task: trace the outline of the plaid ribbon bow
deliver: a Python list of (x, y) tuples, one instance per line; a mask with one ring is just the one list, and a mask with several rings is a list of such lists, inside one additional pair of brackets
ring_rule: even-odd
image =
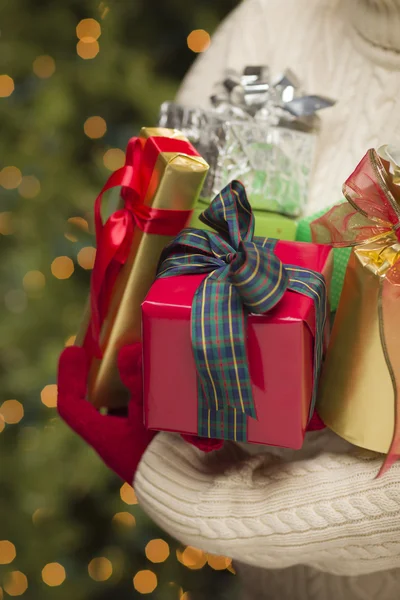
[(254, 238), (254, 217), (243, 186), (240, 182), (234, 181), (223, 189), (201, 216), (202, 221), (213, 228), (217, 233), (194, 229), (184, 229), (164, 251), (161, 257), (157, 277), (208, 273), (196, 292), (192, 303), (191, 324), (192, 343), (198, 378), (198, 435), (205, 437), (247, 441), (247, 417), (256, 417), (246, 350), (246, 318), (248, 313), (264, 313), (275, 307), (288, 289), (307, 295), (314, 300), (316, 308), (316, 330), (314, 360), (314, 395), (310, 416), (314, 410), (316, 385), (321, 364), (323, 348), (323, 333), (326, 317), (326, 291), (325, 280), (320, 273), (294, 266), (284, 265), (274, 253), (277, 240)]

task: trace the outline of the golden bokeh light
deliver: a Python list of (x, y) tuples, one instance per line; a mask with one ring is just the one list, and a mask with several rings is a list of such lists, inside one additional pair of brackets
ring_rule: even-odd
[(44, 387), (41, 392), (41, 400), (44, 405), (49, 408), (53, 408), (57, 406), (57, 395), (58, 389), (56, 384), (49, 384)]
[(84, 269), (89, 270), (93, 268), (95, 261), (96, 253), (96, 249), (93, 247), (83, 247), (79, 252), (77, 256), (77, 260), (79, 265)]
[(23, 198), (27, 199), (31, 199), (35, 197), (40, 193), (41, 187), (39, 180), (34, 176), (23, 176), (21, 182), (18, 187), (18, 192)]
[(127, 483), (125, 483), (121, 486), (120, 491), (120, 496), (123, 502), (124, 502), (129, 505), (134, 505), (138, 504), (137, 498), (134, 489)]
[(78, 24), (76, 28), (76, 34), (79, 40), (84, 40), (89, 41), (96, 40), (100, 37), (101, 33), (101, 26), (99, 22), (92, 18), (86, 18), (81, 20)]
[(99, 52), (100, 48), (98, 42), (95, 40), (88, 41), (80, 40), (77, 44), (76, 49), (78, 54), (81, 58), (86, 60), (95, 58)]
[(115, 524), (119, 526), (129, 527), (133, 527), (137, 524), (136, 523), (135, 517), (131, 514), (127, 512), (119, 512), (114, 515), (112, 521)]
[(228, 558), (223, 556), (219, 556), (211, 554), (207, 554), (207, 561), (210, 567), (214, 569), (215, 570), (223, 570), (228, 569), (232, 562), (232, 560)]
[(4, 589), (8, 595), (13, 596), (18, 596), (24, 594), (28, 587), (28, 583), (26, 575), (19, 571), (12, 571), (5, 576), (3, 585)]
[(76, 335), (71, 335), (65, 342), (65, 347), (71, 346), (75, 344), (76, 339)]
[(14, 399), (6, 400), (0, 407), (0, 412), (3, 417), (6, 424), (16, 424), (20, 422), (24, 416), (24, 409), (22, 404), (18, 401)]
[(15, 230), (13, 223), (12, 214), (13, 213), (9, 211), (5, 211), (5, 212), (0, 213), (0, 234), (3, 235), (11, 235)]
[(165, 561), (169, 557), (170, 553), (170, 549), (168, 543), (162, 539), (153, 539), (146, 545), (145, 552), (146, 556), (151, 562), (156, 563), (161, 563)]
[(176, 554), (179, 561), (185, 566), (190, 569), (195, 570), (203, 568), (207, 562), (207, 557), (206, 553), (199, 549), (195, 548), (189, 545), (183, 552), (177, 550)]
[(153, 592), (156, 588), (158, 583), (156, 574), (150, 570), (141, 570), (134, 576), (133, 581), (134, 588), (141, 594), (149, 594)]
[(23, 278), (23, 286), (26, 292), (37, 292), (41, 290), (45, 287), (46, 280), (44, 274), (40, 271), (35, 270), (31, 271), (28, 271)]
[(8, 189), (16, 189), (21, 184), (22, 180), (22, 176), (21, 172), (17, 167), (13, 166), (8, 166), (3, 168), (0, 172), (0, 184), (3, 188)]
[(4, 565), (5, 564), (9, 564), (15, 559), (16, 555), (16, 550), (14, 544), (8, 540), (0, 540), (0, 564)]
[(125, 153), (121, 149), (113, 148), (106, 151), (103, 157), (103, 162), (106, 168), (110, 170), (110, 171), (114, 171), (124, 166), (125, 162)]
[(113, 570), (111, 561), (105, 557), (99, 557), (91, 560), (88, 566), (88, 571), (89, 575), (93, 580), (98, 581), (106, 581), (111, 577)]
[(13, 92), (15, 88), (13, 79), (9, 76), (5, 74), (1, 75), (0, 76), (0, 97), (9, 97)]
[(106, 122), (102, 117), (98, 116), (92, 116), (87, 119), (84, 124), (84, 132), (89, 138), (96, 139), (103, 137), (107, 130), (107, 126)]
[(0, 434), (5, 428), (5, 421), (3, 416), (0, 412)]
[(45, 584), (52, 587), (59, 586), (64, 582), (66, 578), (66, 574), (65, 569), (61, 564), (56, 562), (52, 563), (48, 563), (42, 570), (42, 578)]
[[(85, 232), (89, 232), (89, 225), (87, 220), (82, 217), (76, 216), (78, 217), (72, 217), (67, 220), (67, 223), (75, 228), (77, 228)], [(68, 233), (64, 234), (66, 238), (72, 242), (76, 242), (78, 240), (77, 236), (73, 233)]]
[(41, 55), (36, 58), (33, 63), (33, 71), (37, 77), (42, 78), (49, 78), (54, 74), (56, 67), (54, 59), (50, 56), (46, 55)]
[(60, 256), (53, 260), (51, 264), (51, 271), (54, 277), (58, 279), (67, 279), (73, 274), (74, 270), (74, 264), (71, 258), (64, 256)]
[(189, 592), (185, 592), (181, 594), (180, 599), (181, 600), (191, 600), (191, 596), (190, 596)]
[(201, 53), (208, 49), (211, 43), (211, 39), (209, 33), (202, 29), (198, 29), (192, 31), (187, 38), (187, 44), (190, 50), (196, 53)]

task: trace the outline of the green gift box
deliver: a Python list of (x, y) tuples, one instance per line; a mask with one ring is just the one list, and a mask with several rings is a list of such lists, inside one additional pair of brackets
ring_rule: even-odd
[[(330, 299), (331, 311), (335, 312), (337, 308), (342, 290), (343, 284), (351, 249), (352, 248), (334, 248), (333, 253), (334, 260), (333, 265), (333, 275), (331, 283)], [(327, 210), (325, 209), (308, 217), (303, 218), (298, 221), (296, 239), (297, 241), (312, 242), (311, 228), (309, 224), (327, 212)]]
[[(253, 207), (253, 213), (255, 217), (255, 236), (274, 238), (287, 241), (295, 241), (296, 237), (297, 222), (294, 220), (285, 216), (270, 212), (258, 210)], [(190, 227), (206, 230), (211, 229), (201, 222), (199, 218), (201, 214), (209, 205), (209, 201), (200, 198), (192, 216)]]

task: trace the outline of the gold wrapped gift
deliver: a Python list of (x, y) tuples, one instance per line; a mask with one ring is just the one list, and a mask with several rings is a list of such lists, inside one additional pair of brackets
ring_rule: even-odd
[(163, 249), (188, 223), (209, 167), (184, 136), (176, 130), (160, 128), (143, 128), (138, 138), (133, 138), (128, 145), (125, 167), (112, 174), (103, 191), (120, 185), (122, 189), (122, 201), (118, 210), (102, 225), (99, 215), (101, 198), (96, 201), (97, 218), (96, 225), (97, 253), (91, 283), (91, 295), (76, 343), (84, 345), (92, 358), (89, 375), (88, 394), (90, 401), (97, 407), (117, 408), (128, 402), (128, 394), (118, 375), (117, 356), (120, 348), (141, 339), (141, 305), (154, 279), (158, 262)]
[(343, 186), (343, 191), (348, 202), (337, 206), (312, 224), (315, 241), (330, 241), (335, 247), (353, 246), (345, 277), (343, 289), (321, 378), (318, 403), (318, 411), (325, 424), (343, 438), (356, 445), (375, 451), (388, 454), (382, 473), (390, 465), (399, 453), (400, 425), (397, 419), (400, 387), (400, 270), (400, 245), (399, 241), (400, 223), (400, 190), (394, 182), (389, 161), (382, 159), (375, 150), (370, 150)]

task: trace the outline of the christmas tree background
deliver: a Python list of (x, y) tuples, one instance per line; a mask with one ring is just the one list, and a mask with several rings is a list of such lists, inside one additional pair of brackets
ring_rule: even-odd
[(180, 547), (153, 524), (137, 506), (134, 491), (108, 471), (94, 453), (57, 418), (55, 369), (62, 346), (73, 343), (86, 297), (95, 253), (92, 220), (93, 201), (111, 171), (121, 166), (127, 141), (143, 125), (154, 125), (161, 101), (172, 99), (182, 78), (199, 51), (204, 50), (219, 21), (239, 2), (235, 0), (202, 0), (196, 3), (179, 0), (104, 0), (4, 0), (0, 6), (0, 390), (0, 599), (18, 596), (35, 600), (120, 600), (145, 597), (164, 600), (231, 597), (235, 579), (228, 559), (213, 557), (191, 548)]

